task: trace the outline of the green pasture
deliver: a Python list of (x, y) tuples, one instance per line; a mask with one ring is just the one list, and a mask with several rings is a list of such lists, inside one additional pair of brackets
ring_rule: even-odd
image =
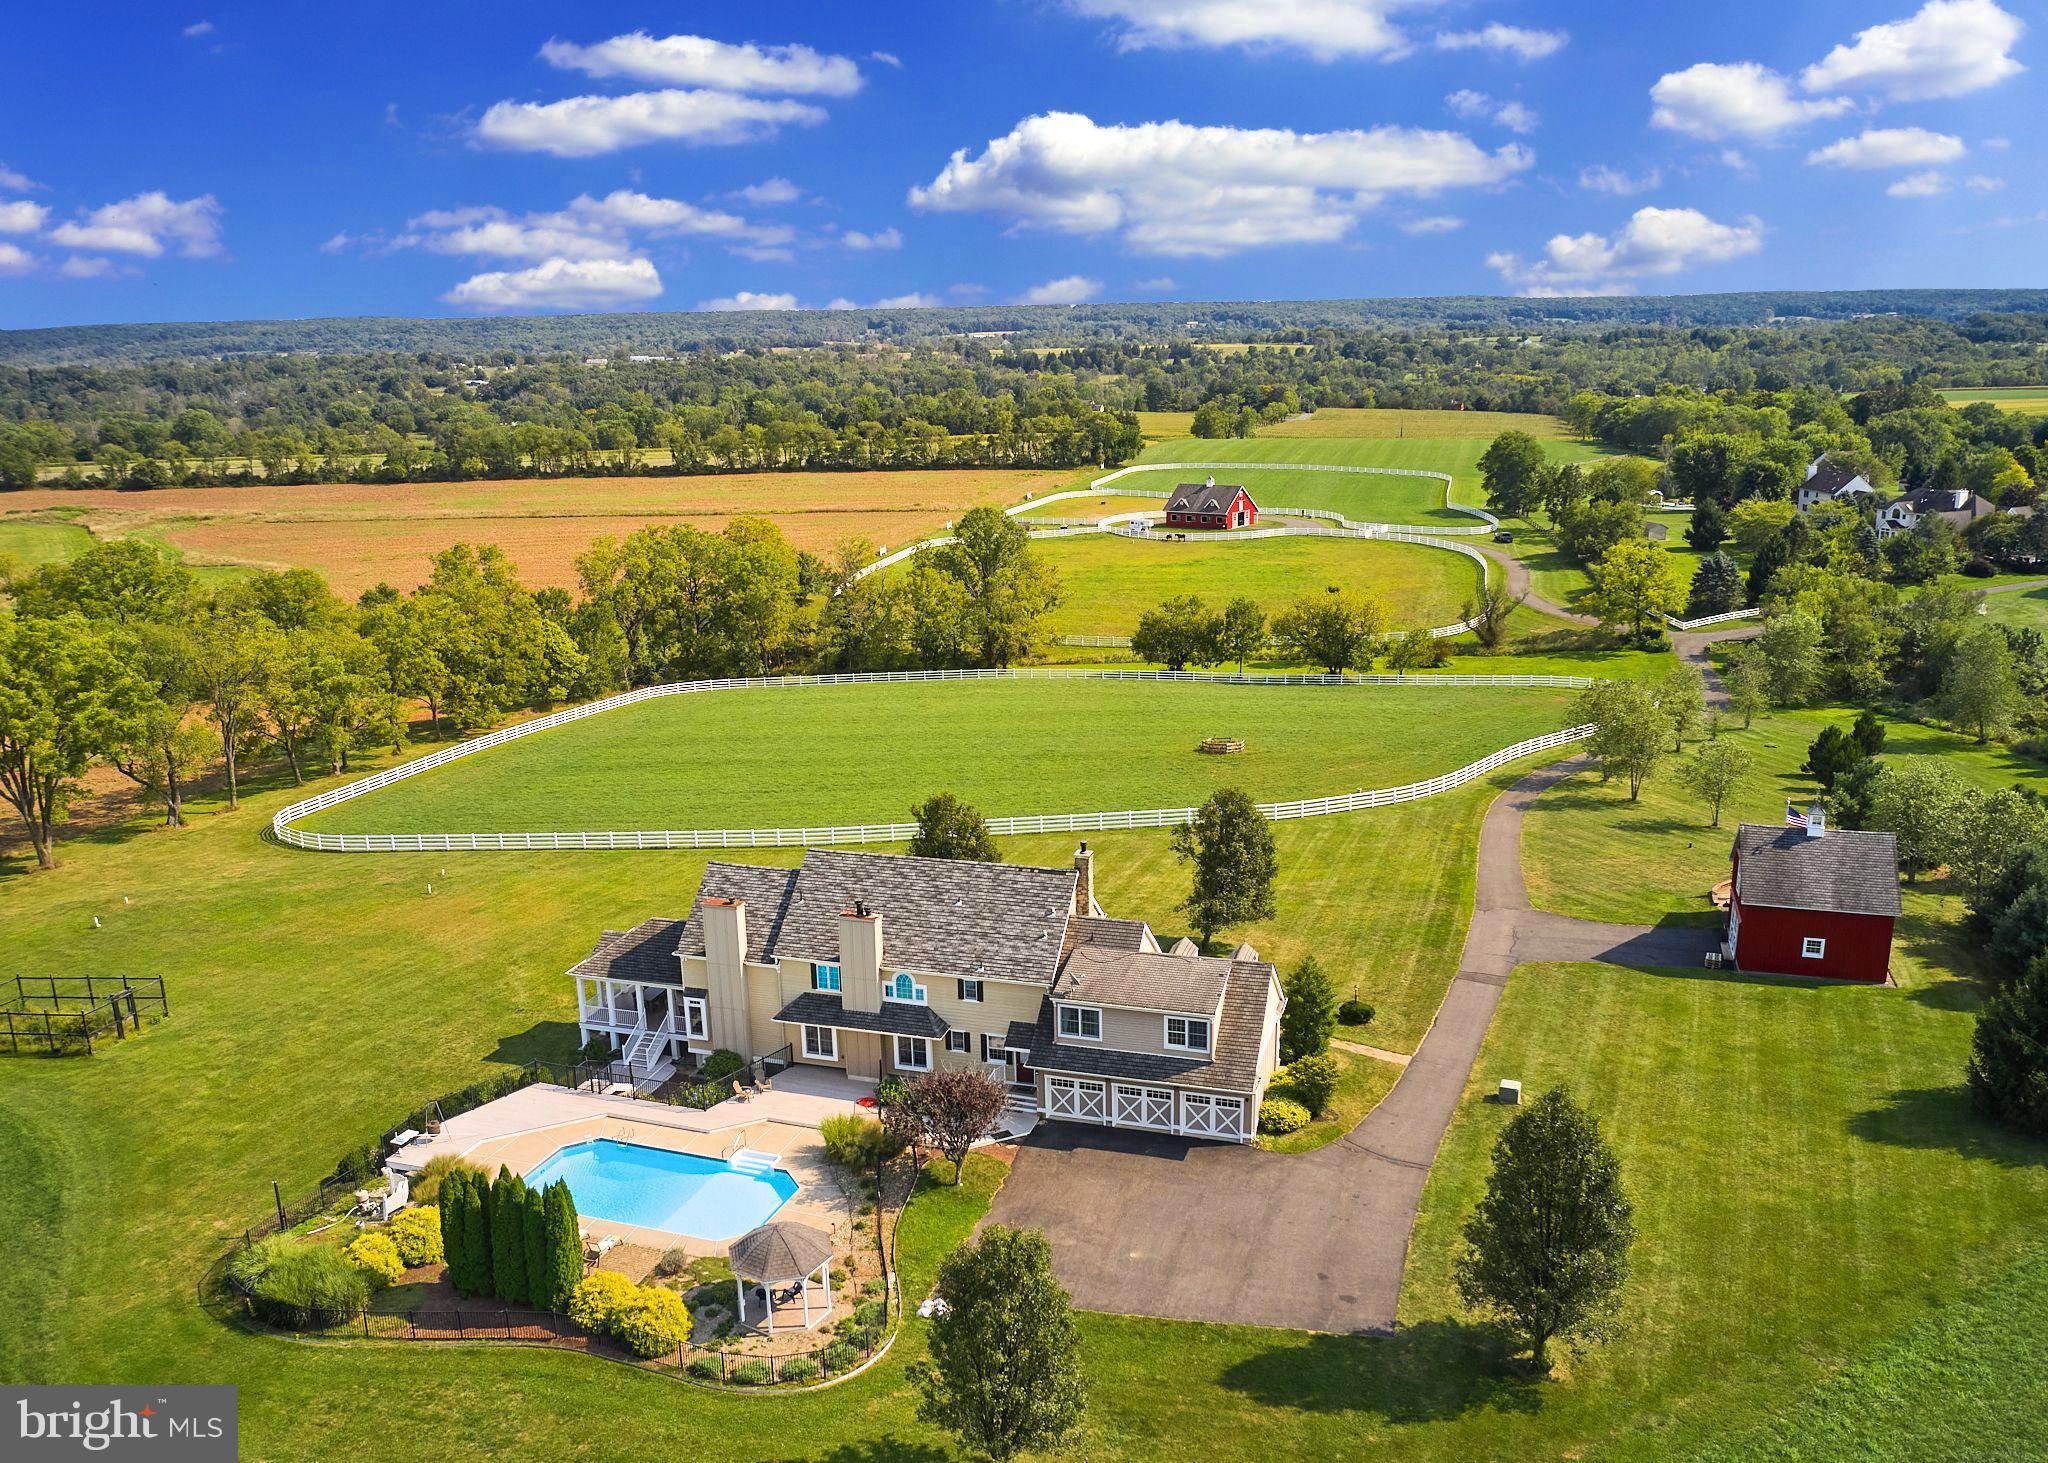
[(1942, 390), (1940, 394), (1952, 405), (1962, 406), (1977, 402), (1989, 402), (2004, 410), (2032, 413), (2048, 413), (2048, 386), (2021, 386), (2023, 387), (1959, 388)]
[(1055, 634), (1130, 635), (1142, 614), (1168, 597), (1193, 594), (1216, 607), (1237, 596), (1250, 596), (1270, 615), (1301, 596), (1335, 587), (1376, 595), (1387, 605), (1393, 628), (1434, 627), (1459, 621), (1463, 605), (1478, 592), (1482, 568), (1459, 553), (1419, 545), (1377, 540), (1299, 536), (1251, 540), (1135, 538), (1102, 534), (1039, 541), (1034, 547), (1061, 575), (1064, 600), (1054, 616)]
[[(912, 805), (934, 791), (951, 790), (991, 816), (1193, 805), (1220, 786), (1240, 786), (1262, 800), (1319, 796), (1424, 779), (1560, 725), (1569, 692), (1426, 686), (1314, 687), (1090, 680), (1060, 678), (797, 687), (710, 692), (653, 699), (505, 744), (318, 814), (305, 825), (326, 832), (524, 831), (839, 825), (906, 820)], [(1210, 736), (1240, 737), (1247, 750), (1229, 757), (1200, 754), (1196, 743)], [(1424, 717), (1431, 734), (1413, 735)]]

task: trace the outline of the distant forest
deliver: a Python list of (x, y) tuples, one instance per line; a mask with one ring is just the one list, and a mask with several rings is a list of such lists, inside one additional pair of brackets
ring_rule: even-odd
[[(96, 361), (0, 365), (0, 487), (59, 479), (143, 488), (184, 483), (444, 480), (534, 473), (1119, 464), (1140, 450), (1139, 412), (1195, 412), (1198, 435), (1245, 435), (1277, 417), (1326, 406), (1452, 408), (1559, 413), (1582, 391), (1623, 398), (1682, 388), (1739, 395), (1807, 387), (1844, 394), (1896, 386), (2024, 385), (2048, 381), (2048, 292), (1973, 291), (1552, 301), (1485, 299), (1016, 309), (555, 317), (529, 320), (415, 320), (99, 327), (0, 335), (0, 356), (94, 351)], [(1345, 318), (1406, 314), (1410, 322), (1344, 325)], [(1680, 313), (1691, 323), (1644, 323)]]

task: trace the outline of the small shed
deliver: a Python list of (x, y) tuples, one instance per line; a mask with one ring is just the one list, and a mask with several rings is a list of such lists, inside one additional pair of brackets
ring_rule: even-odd
[[(749, 1298), (758, 1295), (757, 1321), (773, 1336), (777, 1308), (801, 1306), (803, 1328), (810, 1329), (830, 1315), (833, 1306), (830, 1271), (833, 1247), (830, 1235), (811, 1226), (785, 1221), (767, 1223), (739, 1237), (729, 1246), (728, 1257), (734, 1273), (738, 1323), (749, 1325)], [(814, 1310), (814, 1287), (819, 1293)]]
[(1801, 815), (1789, 810), (1785, 825), (1741, 824), (1732, 847), (1731, 889), (1725, 955), (1738, 970), (1880, 983), (1886, 981), (1895, 922), (1901, 910), (1896, 837), (1888, 832), (1828, 829), (1824, 811), (1816, 804)]

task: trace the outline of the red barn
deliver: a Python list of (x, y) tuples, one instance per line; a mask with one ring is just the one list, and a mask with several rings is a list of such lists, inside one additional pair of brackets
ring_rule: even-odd
[(1876, 982), (1887, 979), (1894, 923), (1900, 911), (1897, 847), (1892, 833), (1827, 829), (1823, 812), (1817, 807), (1782, 826), (1743, 824), (1738, 829), (1732, 851), (1733, 867), (1725, 955), (1739, 970)]
[(1252, 527), (1256, 523), (1258, 508), (1250, 495), (1243, 486), (1219, 485), (1212, 476), (1202, 484), (1180, 484), (1166, 503), (1165, 523), (1168, 528), (1214, 530)]

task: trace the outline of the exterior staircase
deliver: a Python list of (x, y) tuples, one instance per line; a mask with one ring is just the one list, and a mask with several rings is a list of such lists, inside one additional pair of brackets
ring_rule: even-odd
[(629, 1039), (621, 1055), (621, 1062), (638, 1078), (653, 1077), (658, 1066), (666, 1065), (668, 1040), (673, 1034), (672, 1021), (664, 1020), (659, 1026), (637, 1029)]

